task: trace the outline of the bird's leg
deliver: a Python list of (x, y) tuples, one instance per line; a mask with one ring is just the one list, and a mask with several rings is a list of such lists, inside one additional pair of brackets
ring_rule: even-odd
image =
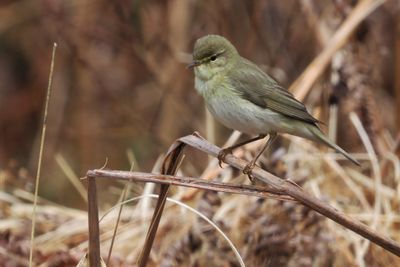
[(237, 148), (247, 144), (264, 138), (266, 135), (261, 134), (256, 137), (250, 139), (234, 145), (220, 150), (219, 154), (218, 155), (219, 165), (222, 169), (221, 163), (222, 164), (226, 155), (232, 153), (233, 150)]
[(251, 172), (254, 167), (257, 160), (270, 145), (276, 139), (277, 135), (276, 133), (271, 133), (269, 138), (265, 145), (263, 147), (259, 152), (252, 160), (249, 164), (247, 164), (243, 170), (243, 173), (249, 176), (250, 179), (253, 183), (253, 177), (251, 176)]

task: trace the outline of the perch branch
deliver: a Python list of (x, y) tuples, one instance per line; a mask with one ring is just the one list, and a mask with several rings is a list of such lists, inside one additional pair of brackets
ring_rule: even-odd
[[(341, 212), (324, 202), (312, 196), (301, 188), (288, 180), (282, 179), (256, 166), (252, 172), (252, 176), (267, 185), (272, 189), (291, 197), (302, 204), (310, 208), (341, 225), (366, 238), (372, 242), (380, 246), (398, 256), (400, 256), (400, 244), (393, 240), (378, 233), (359, 221)], [(221, 149), (202, 138), (197, 135), (189, 135), (178, 139), (177, 142), (181, 142), (215, 157), (217, 156)], [(238, 158), (231, 154), (227, 154), (224, 162), (238, 169), (242, 170), (249, 163)]]
[[(297, 185), (289, 180), (280, 178), (256, 166), (252, 171), (252, 176), (265, 184), (267, 187), (263, 187), (248, 185), (240, 185), (230, 184), (187, 177), (178, 177), (168, 174), (175, 174), (184, 146), (188, 145), (196, 149), (204, 152), (216, 158), (221, 149), (207, 141), (198, 135), (194, 134), (183, 137), (177, 140), (170, 148), (164, 161), (162, 173), (168, 175), (162, 175), (136, 172), (93, 170), (88, 171), (87, 176), (93, 178), (101, 178), (99, 177), (127, 180), (132, 180), (144, 182), (151, 182), (161, 184), (161, 193), (153, 217), (149, 230), (150, 239), (146, 239), (145, 250), (146, 255), (142, 260), (140, 266), (145, 266), (155, 235), (165, 202), (169, 186), (174, 185), (190, 187), (202, 189), (264, 197), (274, 197), (285, 200), (294, 200), (314, 210), (319, 213), (387, 250), (400, 257), (400, 244), (393, 240), (378, 233), (359, 221), (341, 212), (324, 202), (312, 196)], [(225, 158), (224, 162), (242, 171), (248, 162), (237, 158), (231, 154), (227, 154)]]
[(207, 180), (189, 177), (182, 177), (169, 175), (155, 174), (139, 172), (108, 170), (97, 169), (88, 171), (87, 177), (105, 178), (112, 179), (116, 179), (128, 181), (147, 182), (156, 183), (158, 184), (180, 186), (195, 188), (220, 192), (237, 194), (267, 198), (273, 198), (283, 200), (294, 201), (294, 199), (273, 188), (250, 185), (234, 184)]

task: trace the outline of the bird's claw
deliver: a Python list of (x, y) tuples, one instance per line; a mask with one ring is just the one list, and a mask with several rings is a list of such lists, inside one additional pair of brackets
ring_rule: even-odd
[(255, 163), (252, 163), (252, 162), (248, 164), (244, 167), (243, 172), (244, 174), (249, 175), (254, 167), (255, 165)]
[(231, 154), (232, 152), (232, 150), (228, 148), (226, 149), (221, 149), (217, 157), (218, 159), (218, 163), (221, 168), (222, 168), (222, 161), (223, 163), (227, 154)]
[(255, 164), (256, 163), (252, 162), (248, 164), (244, 167), (243, 172), (244, 174), (248, 176), (251, 182), (254, 183), (254, 178), (251, 174), (252, 171), (255, 165)]

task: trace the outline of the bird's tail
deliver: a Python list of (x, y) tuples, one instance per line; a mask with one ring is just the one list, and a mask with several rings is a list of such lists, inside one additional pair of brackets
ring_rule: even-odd
[(354, 158), (345, 151), (342, 148), (335, 144), (326, 137), (318, 127), (312, 126), (313, 127), (309, 127), (309, 129), (312, 133), (317, 141), (326, 145), (332, 148), (343, 155), (355, 164), (359, 166), (360, 166), (360, 163)]

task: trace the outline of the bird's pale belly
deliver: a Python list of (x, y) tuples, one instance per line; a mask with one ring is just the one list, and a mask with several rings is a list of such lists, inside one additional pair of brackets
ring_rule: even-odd
[(213, 99), (208, 101), (207, 107), (213, 116), (219, 121), (227, 127), (233, 129), (250, 134), (267, 134), (273, 132), (281, 132), (282, 116), (275, 112), (259, 107), (248, 101), (235, 96), (233, 101), (228, 95), (223, 97), (216, 97)]

